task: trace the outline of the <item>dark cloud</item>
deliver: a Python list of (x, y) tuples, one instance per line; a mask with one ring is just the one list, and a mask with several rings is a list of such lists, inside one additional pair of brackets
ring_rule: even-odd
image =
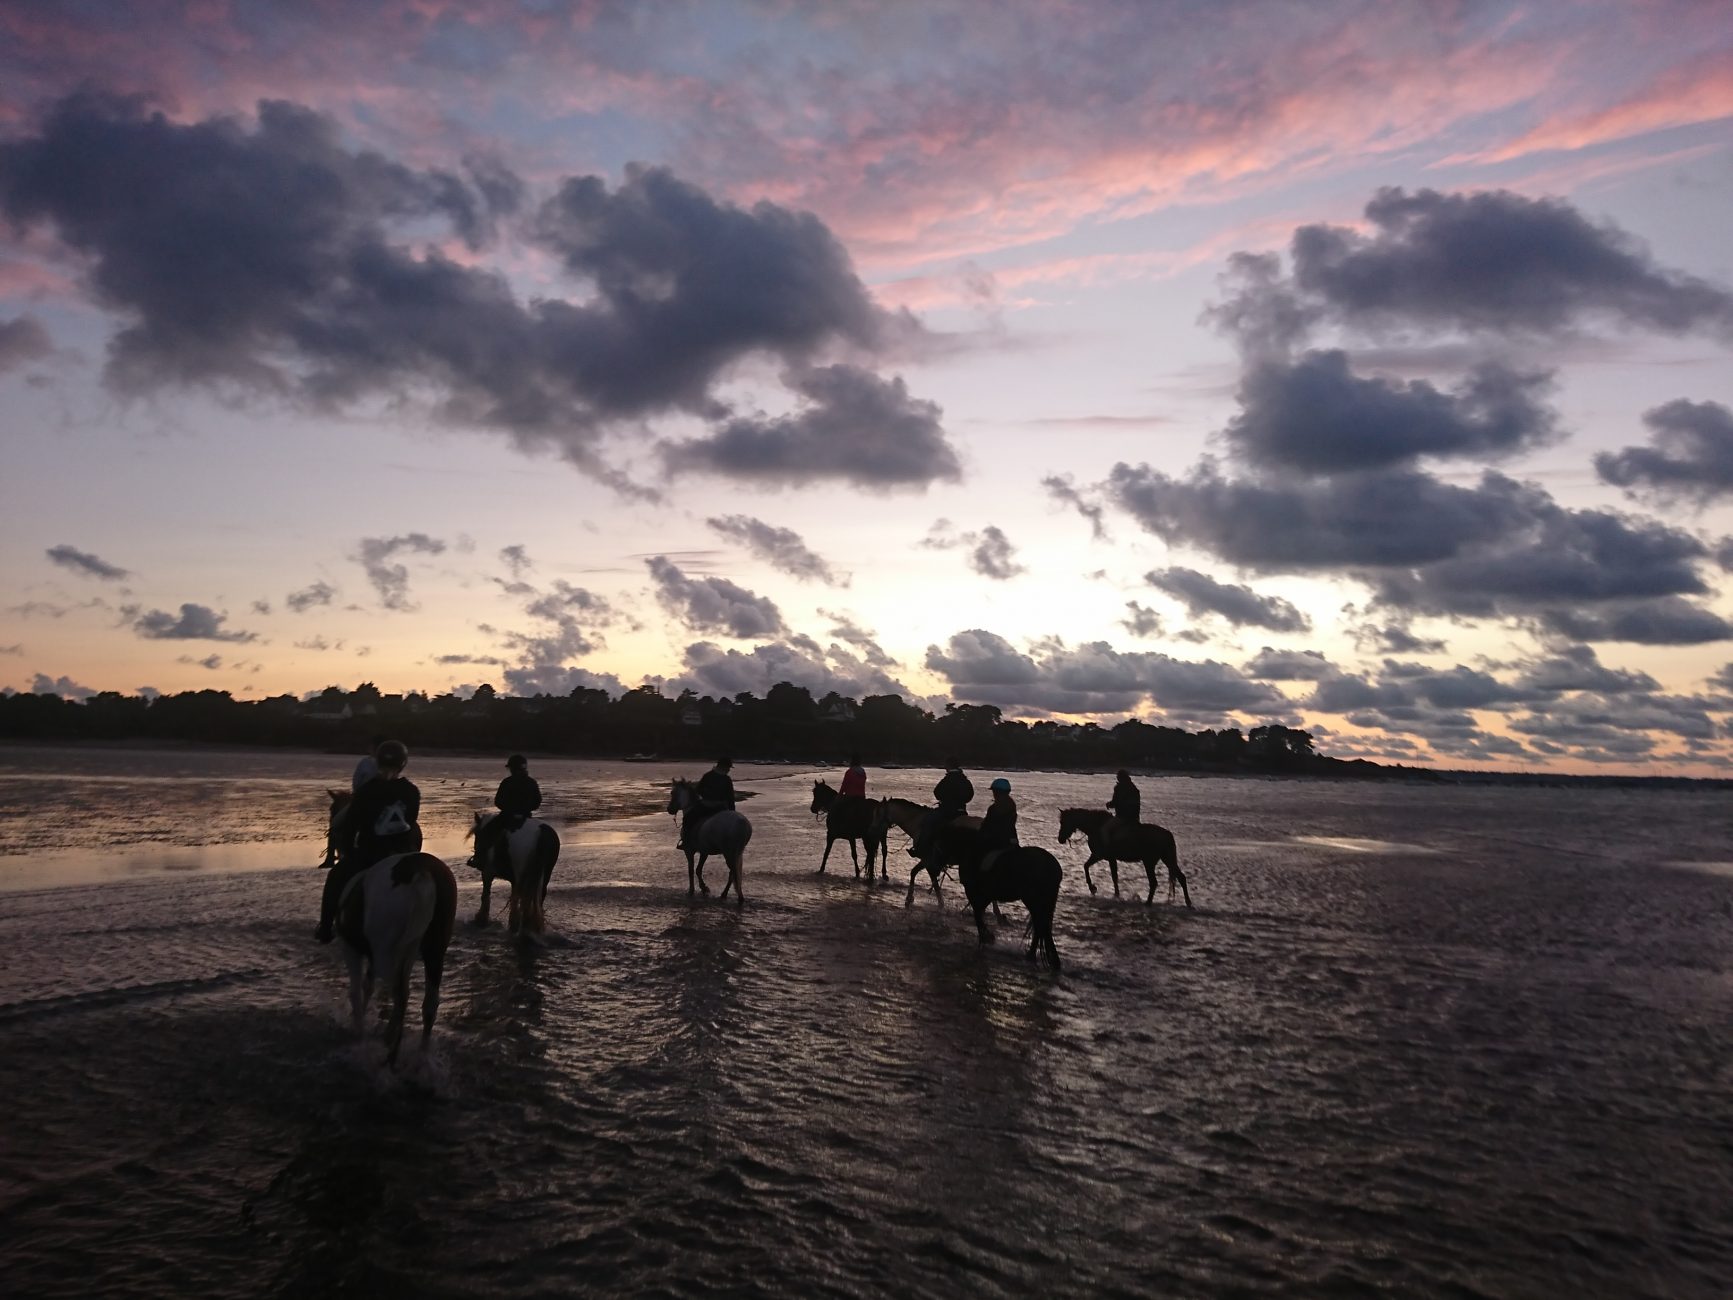
[(858, 700), (870, 695), (897, 694), (914, 703), (921, 698), (883, 668), (834, 643), (824, 648), (810, 637), (796, 636), (787, 641), (778, 641), (753, 647), (750, 651), (724, 649), (710, 642), (693, 643), (685, 649), (683, 683), (702, 693), (731, 696), (745, 690), (761, 696), (778, 682), (788, 681), (808, 689), (816, 699), (831, 691)]
[(493, 662), (503, 667), (506, 686), (514, 695), (567, 694), (576, 686), (603, 687), (604, 680), (617, 682), (617, 678), (574, 666), (568, 661), (594, 652), (604, 644), (597, 628), (614, 624), (619, 617), (607, 599), (557, 578), (548, 592), (532, 591), (523, 612), (537, 622), (531, 631), (502, 633), (501, 640), (510, 657), (490, 660), (475, 658), (471, 662)]
[[(391, 562), (394, 557), (403, 553), (437, 555), (447, 550), (445, 542), (422, 533), (417, 532), (388, 538), (362, 538), (355, 559), (362, 565), (384, 608), (402, 612), (412, 611), (417, 607), (408, 599), (409, 574), (406, 564)], [(315, 583), (307, 591), (324, 587), (324, 583)]]
[(1225, 431), (1238, 456), (1253, 467), (1321, 474), (1410, 464), (1421, 457), (1505, 456), (1551, 442), (1558, 434), (1552, 413), (1539, 399), (1551, 383), (1546, 375), (1519, 374), (1493, 363), (1477, 367), (1454, 393), (1443, 393), (1425, 381), (1396, 382), (1352, 375), (1343, 351), (1306, 352), (1295, 364), (1267, 361), (1252, 365), (1238, 392), (1241, 409)]
[(996, 526), (988, 525), (982, 529), (979, 538), (970, 551), (969, 563), (976, 572), (991, 579), (1003, 581), (1025, 572), (1027, 568), (1015, 562), (1015, 549), (1003, 532)]
[(1331, 324), (1374, 338), (1414, 331), (1557, 335), (1591, 324), (1678, 334), (1694, 331), (1733, 335), (1733, 294), (1723, 287), (1659, 266), (1638, 241), (1611, 224), (1592, 222), (1567, 202), (1495, 191), (1454, 194), (1382, 188), (1364, 209), (1371, 232), (1321, 224), (1297, 228), (1290, 247), (1291, 276), (1283, 277), (1273, 256), (1242, 255), (1232, 262), (1230, 293), (1208, 316), (1254, 353), (1279, 352), (1303, 339), (1316, 324)]
[(1733, 411), (1717, 402), (1694, 402), (1680, 399), (1646, 412), (1643, 418), (1652, 431), (1650, 446), (1626, 448), (1616, 453), (1597, 453), (1594, 463), (1601, 480), (1640, 493), (1646, 492), (1664, 501), (1685, 500), (1702, 504), (1733, 494)]
[(848, 586), (848, 579), (839, 577), (825, 560), (807, 546), (801, 535), (788, 528), (777, 527), (744, 514), (707, 518), (708, 526), (721, 535), (742, 544), (753, 554), (779, 571), (805, 581), (816, 581), (835, 586)]
[(54, 350), (52, 340), (42, 325), (33, 317), (22, 316), (7, 320), (0, 320), (0, 374), (52, 355)]
[(1145, 576), (1147, 582), (1183, 603), (1193, 618), (1214, 614), (1220, 616), (1236, 627), (1259, 627), (1278, 632), (1302, 632), (1310, 630), (1310, 620), (1292, 603), (1282, 598), (1259, 595), (1248, 586), (1223, 583), (1199, 571), (1180, 566), (1148, 572)]
[(902, 379), (886, 380), (852, 365), (837, 364), (791, 371), (783, 379), (802, 404), (786, 416), (719, 418), (711, 436), (661, 444), (660, 453), (668, 474), (717, 474), (770, 486), (793, 486), (832, 480), (871, 490), (922, 489), (937, 481), (960, 481), (961, 463), (944, 433), (937, 404), (910, 397)]
[(260, 599), (252, 602), (251, 609), (253, 613), (263, 616), (269, 616), (272, 612), (272, 607), (269, 601), (264, 599)]
[(1546, 695), (1568, 692), (1592, 692), (1606, 696), (1659, 692), (1660, 684), (1647, 673), (1610, 668), (1602, 664), (1593, 648), (1586, 644), (1561, 648), (1521, 664), (1519, 682), (1524, 689)]
[(664, 608), (685, 626), (696, 631), (715, 631), (743, 639), (774, 637), (787, 631), (780, 612), (774, 603), (720, 577), (691, 578), (664, 556), (655, 556), (646, 562), (657, 589), (657, 598)]
[(1105, 486), (1111, 501), (1169, 544), (1195, 546), (1237, 566), (1267, 572), (1429, 564), (1520, 531), (1534, 511), (1535, 491), (1491, 473), (1475, 488), (1457, 487), (1416, 471), (1394, 470), (1294, 483), (1227, 478), (1215, 461), (1206, 459), (1183, 480), (1146, 466), (1115, 465)]
[(1009, 710), (1066, 713), (1129, 712), (1149, 701), (1175, 719), (1215, 721), (1242, 710), (1286, 714), (1290, 705), (1278, 691), (1216, 661), (1182, 661), (1154, 652), (1118, 652), (1105, 642), (1090, 642), (1073, 648), (1054, 640), (1043, 643), (1033, 655), (1019, 651), (997, 634), (974, 628), (952, 636), (945, 647), (928, 646), (925, 667), (945, 678), (958, 699), (994, 704)]
[(1133, 600), (1125, 602), (1128, 616), (1119, 622), (1131, 635), (1142, 638), (1150, 638), (1162, 635), (1164, 626), (1162, 619), (1156, 611)]
[(1439, 654), (1445, 652), (1447, 645), (1442, 639), (1419, 637), (1408, 627), (1398, 623), (1366, 624), (1353, 629), (1355, 645), (1378, 653), (1401, 654)]
[(1265, 646), (1240, 669), (1249, 678), (1270, 681), (1321, 681), (1339, 674), (1340, 670), (1321, 652), (1310, 650), (1278, 650)]
[(95, 689), (78, 683), (65, 675), (54, 679), (40, 672), (34, 675), (31, 692), (40, 695), (57, 695), (68, 700), (86, 700), (98, 693)]
[(239, 630), (225, 630), (223, 626), (227, 617), (199, 604), (184, 603), (179, 606), (179, 616), (160, 610), (139, 613), (136, 607), (124, 607), (123, 611), (136, 635), (146, 639), (183, 640), (203, 640), (242, 643), (255, 641), (258, 634)]
[[(633, 168), (615, 191), (595, 176), (569, 180), (535, 215), (532, 231), (582, 284), (576, 297), (519, 303), (503, 276), (450, 259), (430, 246), (443, 226), (476, 250), (489, 241), (495, 214), (521, 205), (522, 186), (499, 165), (470, 160), (467, 177), (345, 148), (333, 121), (289, 102), (261, 102), (254, 123), (225, 117), (181, 125), (137, 100), (82, 93), (56, 103), (35, 131), (0, 144), (0, 212), (22, 229), (46, 227), (88, 262), (90, 293), (126, 322), (109, 346), (107, 381), (129, 395), (175, 384), (225, 384), (326, 410), (373, 397), (431, 399), (437, 417), (458, 425), (506, 430), (524, 447), (551, 447), (618, 490), (648, 495), (598, 458), (597, 444), (607, 427), (677, 410), (720, 422), (730, 414), (711, 390), (744, 359), (766, 356), (796, 371), (798, 393), (814, 408), (769, 437), (771, 464), (745, 464), (735, 454), (742, 430), (687, 454), (782, 482), (838, 477), (891, 486), (958, 474), (931, 406), (857, 372), (806, 369), (828, 352), (879, 353), (920, 339), (914, 320), (875, 306), (838, 242), (818, 219), (762, 202), (748, 211), (719, 202), (660, 168)], [(827, 467), (859, 440), (874, 452), (839, 473)]]
[(1104, 508), (1100, 502), (1088, 499), (1077, 489), (1069, 475), (1048, 475), (1041, 480), (1041, 485), (1055, 502), (1073, 509), (1090, 523), (1092, 538), (1101, 541), (1110, 540), (1104, 521)]
[(522, 580), (525, 574), (534, 567), (524, 546), (519, 543), (502, 548), (499, 552), (499, 560), (507, 566), (514, 580)]
[(21, 643), (14, 643), (9, 645), (0, 645), (0, 656), (21, 656), (23, 653), (23, 647)]
[(1624, 642), (1653, 645), (1696, 645), (1733, 639), (1733, 624), (1713, 612), (1671, 595), (1602, 609), (1558, 608), (1541, 611), (1542, 624), (1552, 632), (1584, 642)]
[(947, 518), (934, 521), (927, 534), (917, 545), (924, 549), (939, 550), (967, 549), (969, 568), (985, 577), (1003, 581), (1025, 572), (1025, 568), (1015, 562), (1015, 549), (1000, 528), (989, 525), (980, 530), (957, 533)]
[(334, 643), (327, 641), (323, 635), (315, 635), (314, 637), (292, 643), (295, 648), (317, 652), (343, 649), (344, 642), (340, 639)]
[[(223, 657), (219, 654), (213, 653), (201, 658), (196, 658), (190, 655), (184, 655), (178, 656), (176, 662), (184, 665), (201, 667), (209, 671), (217, 671), (223, 667)], [(245, 665), (237, 664), (237, 669)]]
[[(285, 605), (296, 613), (303, 613), (312, 608), (330, 605), (337, 594), (337, 589), (323, 580), (315, 580), (306, 587), (285, 596)], [(407, 582), (406, 571), (402, 581)]]
[(69, 545), (60, 544), (46, 550), (47, 557), (56, 564), (85, 576), (93, 577), (107, 581), (118, 581), (132, 576), (130, 571), (107, 562), (93, 554), (79, 550)]
[(853, 647), (869, 666), (884, 668), (896, 666), (898, 662), (886, 653), (876, 639), (874, 633), (857, 625), (851, 617), (832, 611), (820, 609), (819, 614), (833, 622), (826, 634)]

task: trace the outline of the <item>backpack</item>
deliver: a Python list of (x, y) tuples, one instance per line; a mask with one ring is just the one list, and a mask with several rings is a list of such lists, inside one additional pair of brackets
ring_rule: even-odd
[(414, 829), (402, 801), (394, 801), (381, 809), (374, 822), (373, 831), (375, 836), (383, 837), (404, 834)]

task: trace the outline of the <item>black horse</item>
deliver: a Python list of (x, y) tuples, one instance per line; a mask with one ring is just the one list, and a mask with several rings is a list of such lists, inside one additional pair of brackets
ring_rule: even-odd
[(1056, 972), (1061, 966), (1053, 936), (1053, 923), (1063, 871), (1057, 859), (1047, 850), (1032, 846), (1021, 846), (983, 853), (979, 846), (979, 830), (952, 825), (939, 834), (933, 856), (959, 865), (959, 876), (974, 915), (981, 943), (994, 942), (985, 922), (986, 907), (1003, 902), (1021, 902), (1029, 911), (1030, 959), (1043, 955)]
[(878, 820), (879, 801), (860, 798), (844, 799), (822, 779), (814, 782), (811, 813), (826, 816), (826, 845), (818, 872), (823, 875), (833, 845), (839, 839), (847, 840), (857, 878), (861, 873), (856, 841), (864, 842), (867, 857), (866, 872), (868, 883), (872, 882), (875, 856), (879, 859), (881, 879), (889, 880), (884, 855), (885, 832)]

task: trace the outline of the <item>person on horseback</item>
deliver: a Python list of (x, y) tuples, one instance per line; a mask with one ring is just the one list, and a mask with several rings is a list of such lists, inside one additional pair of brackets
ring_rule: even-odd
[(918, 859), (924, 856), (938, 830), (966, 812), (975, 792), (971, 782), (963, 772), (959, 761), (954, 757), (948, 761), (946, 771), (932, 791), (938, 806), (923, 822), (907, 852)]
[(1141, 794), (1138, 788), (1132, 781), (1128, 770), (1121, 769), (1117, 772), (1116, 783), (1111, 796), (1105, 806), (1115, 812), (1112, 834), (1113, 839), (1122, 844), (1130, 845), (1134, 843), (1140, 819)]
[(867, 775), (858, 753), (853, 753), (850, 758), (850, 764), (841, 781), (838, 798), (843, 799), (865, 800), (866, 788)]
[(683, 841), (685, 835), (695, 831), (703, 822), (716, 812), (735, 809), (737, 798), (730, 775), (732, 760), (724, 756), (699, 779), (694, 792), (696, 803), (682, 827)]
[(542, 798), (538, 783), (527, 773), (527, 759), (521, 754), (511, 754), (506, 763), (509, 775), (498, 785), (494, 802), (499, 814), (478, 830), (476, 850), (471, 866), (486, 861), (504, 839), (520, 827), (541, 806)]
[(373, 735), (364, 755), (358, 762), (352, 774), (351, 783), (351, 794), (358, 794), (362, 787), (378, 775), (379, 767), (377, 760), (377, 750), (388, 738), (382, 735)]
[(420, 790), (402, 775), (408, 760), (407, 748), (400, 742), (387, 739), (374, 753), (380, 771), (355, 794), (349, 813), (342, 856), (327, 874), (321, 902), (321, 918), (315, 937), (319, 943), (330, 943), (340, 899), (349, 881), (386, 856), (419, 851), (423, 840), (418, 824)]
[(991, 868), (993, 858), (999, 850), (1020, 847), (1016, 831), (1017, 807), (1011, 796), (1011, 785), (1007, 778), (999, 777), (990, 783), (991, 800), (975, 842), (973, 857), (975, 862), (986, 870)]

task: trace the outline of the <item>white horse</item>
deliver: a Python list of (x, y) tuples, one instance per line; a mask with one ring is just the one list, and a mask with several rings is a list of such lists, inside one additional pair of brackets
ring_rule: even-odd
[(738, 905), (743, 903), (743, 866), (744, 852), (752, 833), (750, 821), (737, 811), (725, 809), (713, 813), (697, 822), (694, 816), (698, 802), (693, 782), (683, 778), (673, 780), (667, 811), (672, 815), (684, 814), (679, 842), (688, 862), (689, 894), (699, 890), (706, 896), (711, 892), (703, 879), (703, 865), (711, 854), (722, 854), (729, 868), (729, 877), (720, 896), (725, 899), (731, 887), (735, 890)]
[[(496, 876), (512, 885), (508, 913), (508, 928), (513, 932), (541, 933), (545, 928), (545, 896), (560, 849), (560, 837), (551, 825), (537, 818), (526, 818), (519, 827), (493, 842), (489, 852), (477, 855), (474, 863), (484, 876), (481, 903), (474, 925), (488, 925), (492, 884)], [(502, 814), (476, 811), (470, 834), (481, 844), (484, 831)]]
[(456, 907), (456, 882), (448, 866), (436, 856), (420, 852), (387, 856), (347, 884), (339, 908), (337, 931), (344, 944), (349, 972), (352, 1019), (356, 1033), (362, 1032), (364, 1014), (376, 979), (383, 974), (393, 999), (387, 1030), (387, 1063), (396, 1065), (408, 998), (411, 969), (418, 951), (425, 971), (422, 1048), (428, 1045), (437, 1011), (444, 959), (453, 932)]

